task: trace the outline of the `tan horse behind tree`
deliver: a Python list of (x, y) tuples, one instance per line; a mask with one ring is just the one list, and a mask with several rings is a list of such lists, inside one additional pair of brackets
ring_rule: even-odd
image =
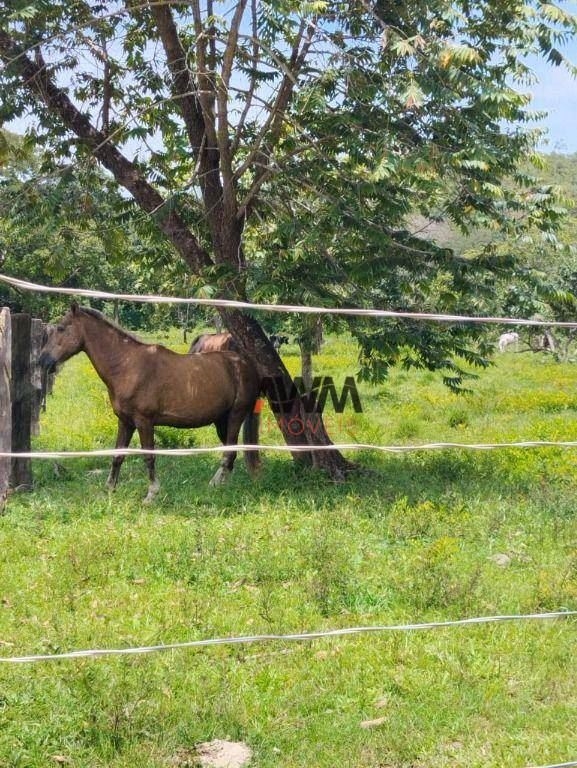
[[(158, 425), (186, 428), (196, 428), (213, 424), (223, 445), (237, 445), (240, 428), (244, 420), (252, 416), (260, 388), (260, 381), (255, 366), (245, 357), (231, 351), (209, 354), (178, 354), (160, 345), (144, 343), (135, 336), (118, 326), (96, 310), (74, 304), (58, 324), (40, 354), (39, 363), (48, 370), (82, 351), (86, 353), (108, 390), (112, 408), (118, 419), (117, 448), (127, 448), (134, 433), (138, 431), (142, 449), (154, 450), (154, 428)], [(236, 451), (225, 451), (220, 466), (211, 481), (214, 485), (222, 483), (232, 471), (236, 456)], [(152, 501), (160, 488), (155, 475), (155, 455), (147, 454), (144, 459), (148, 469), (149, 485), (146, 501)], [(124, 455), (118, 455), (113, 458), (107, 484), (111, 489), (116, 486)], [(245, 458), (250, 472), (258, 468), (258, 451), (246, 451)], [(253, 433), (250, 443), (256, 444), (259, 436)]]
[(202, 353), (218, 351), (234, 351), (238, 352), (239, 348), (232, 336), (229, 332), (211, 334), (207, 333), (201, 334), (194, 339), (189, 349), (189, 353)]

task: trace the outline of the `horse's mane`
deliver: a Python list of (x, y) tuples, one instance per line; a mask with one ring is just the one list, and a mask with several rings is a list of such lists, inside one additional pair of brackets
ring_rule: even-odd
[(89, 315), (103, 322), (112, 328), (122, 336), (140, 344), (145, 344), (145, 342), (137, 336), (116, 323), (99, 311), (90, 307), (85, 307), (83, 306), (78, 309), (84, 313)]

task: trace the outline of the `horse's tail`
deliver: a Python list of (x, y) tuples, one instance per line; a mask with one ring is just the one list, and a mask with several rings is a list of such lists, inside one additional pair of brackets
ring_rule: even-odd
[[(257, 445), (259, 442), (260, 418), (260, 412), (258, 408), (259, 401), (257, 400), (256, 406), (243, 422), (243, 444)], [(250, 474), (255, 474), (261, 467), (260, 451), (245, 451), (244, 455), (247, 468)]]

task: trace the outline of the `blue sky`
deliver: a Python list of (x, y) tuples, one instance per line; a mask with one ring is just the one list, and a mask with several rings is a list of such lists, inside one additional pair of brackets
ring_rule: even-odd
[[(549, 138), (544, 150), (571, 153), (577, 153), (577, 131), (575, 123), (577, 116), (577, 80), (569, 74), (566, 68), (551, 65), (541, 60), (533, 59), (530, 64), (539, 77), (539, 82), (527, 89), (533, 96), (533, 108), (537, 110), (546, 110), (548, 115), (541, 125), (548, 128)], [(573, 64), (577, 66), (577, 38), (574, 37), (568, 44), (560, 47), (561, 51)], [(577, 0), (557, 3), (567, 12), (577, 14)]]
[[(547, 111), (549, 116), (540, 124), (548, 129), (549, 134), (548, 143), (542, 148), (549, 152), (577, 153), (577, 80), (570, 75), (565, 68), (552, 66), (539, 61), (534, 67), (539, 76), (539, 82), (528, 89), (533, 95), (532, 105), (534, 109)], [(577, 65), (577, 44), (575, 41), (564, 53)]]

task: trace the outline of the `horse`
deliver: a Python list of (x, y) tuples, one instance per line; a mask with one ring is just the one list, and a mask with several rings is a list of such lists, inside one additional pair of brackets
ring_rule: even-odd
[[(240, 352), (240, 348), (229, 332), (211, 334), (207, 333), (201, 334), (194, 339), (189, 349), (189, 353), (207, 352), (228, 350)], [(284, 335), (273, 334), (269, 337), (273, 347), (277, 350), (284, 344), (288, 344), (289, 340), (288, 336)]]
[[(242, 353), (238, 345), (234, 340), (231, 333), (227, 332), (213, 333), (207, 333), (201, 334), (194, 339), (189, 349), (189, 354), (203, 353), (211, 353), (225, 351), (233, 351)], [(262, 409), (263, 401), (258, 399), (252, 412), (243, 423), (243, 440), (245, 444), (249, 444), (257, 442), (260, 429), (260, 414)], [(260, 457), (258, 453), (253, 462), (253, 471), (260, 470)]]
[(189, 353), (196, 353), (228, 351), (232, 351), (239, 352), (239, 347), (229, 332), (210, 334), (209, 333), (201, 334), (194, 339), (189, 349)]
[[(85, 352), (108, 391), (112, 408), (118, 419), (117, 448), (127, 448), (136, 429), (143, 450), (154, 450), (154, 427), (159, 425), (193, 429), (214, 423), (219, 438), (224, 446), (237, 445), (241, 425), (253, 412), (261, 386), (260, 377), (249, 359), (231, 351), (211, 355), (193, 354), (179, 354), (161, 345), (146, 343), (108, 319), (99, 311), (72, 303), (71, 307), (60, 321), (40, 352), (39, 361), (41, 366), (49, 370), (80, 352)], [(236, 451), (224, 451), (221, 463), (210, 483), (215, 486), (225, 481), (232, 471), (236, 457)], [(155, 474), (155, 454), (146, 454), (144, 459), (148, 470), (149, 486), (145, 502), (151, 502), (157, 494), (160, 486)], [(114, 455), (106, 486), (115, 489), (124, 455)], [(258, 451), (246, 451), (244, 456), (251, 475), (258, 466)], [(250, 443), (256, 443), (259, 435), (253, 435)]]
[(508, 332), (500, 335), (498, 342), (498, 348), (500, 352), (504, 352), (507, 347), (514, 344), (516, 345), (519, 341), (519, 334), (516, 332)]

